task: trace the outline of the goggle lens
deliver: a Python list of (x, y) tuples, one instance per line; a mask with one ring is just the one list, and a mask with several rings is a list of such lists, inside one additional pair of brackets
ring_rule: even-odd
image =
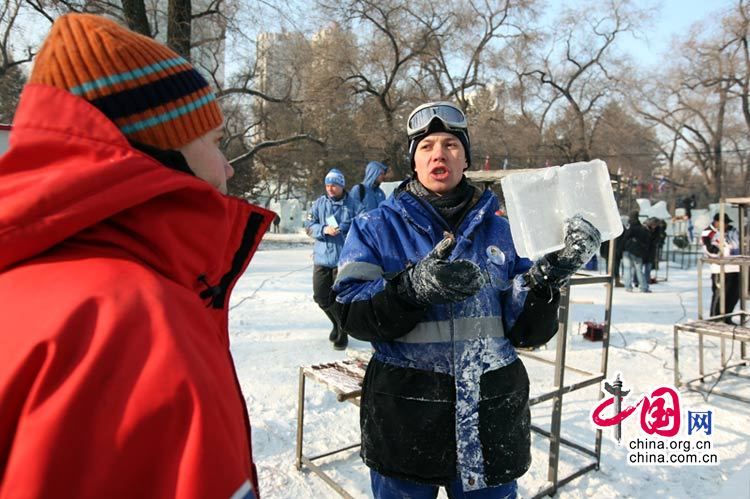
[(438, 117), (449, 129), (460, 129), (465, 130), (467, 126), (466, 118), (460, 110), (451, 106), (441, 104), (424, 108), (417, 111), (409, 118), (407, 125), (407, 132), (409, 136), (416, 134), (426, 129), (433, 118)]

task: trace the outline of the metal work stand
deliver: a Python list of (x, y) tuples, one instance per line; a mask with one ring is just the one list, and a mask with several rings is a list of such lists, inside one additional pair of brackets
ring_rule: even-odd
[(303, 452), (305, 386), (307, 378), (323, 385), (329, 390), (335, 392), (338, 402), (349, 402), (359, 407), (362, 381), (364, 377), (367, 361), (358, 359), (350, 359), (341, 361), (304, 367), (300, 367), (299, 376), (296, 452), (296, 467), (299, 472), (304, 466), (321, 478), (342, 497), (349, 499), (354, 499), (320, 467), (314, 463), (314, 461), (359, 447), (361, 443), (356, 443), (315, 456), (306, 456)]
[[(750, 404), (750, 398), (741, 396), (712, 388), (708, 390), (704, 385), (708, 378), (721, 376), (725, 372), (735, 376), (750, 378), (750, 376), (728, 370), (732, 368), (750, 366), (750, 360), (748, 356), (747, 345), (750, 340), (750, 315), (747, 310), (748, 292), (748, 272), (750, 261), (748, 239), (750, 235), (742, 233), (740, 239), (740, 256), (702, 258), (698, 263), (698, 320), (674, 325), (674, 382), (677, 387), (684, 385), (689, 390), (699, 392), (710, 393)], [(725, 282), (724, 266), (729, 265), (737, 265), (741, 268), (740, 279), (740, 311), (733, 313), (726, 313), (724, 292), (720, 296), (720, 315), (703, 319), (703, 280), (702, 269), (704, 263), (720, 265), (720, 285), (724, 290)], [(680, 379), (678, 338), (680, 333), (698, 334), (699, 377), (682, 383)], [(717, 370), (709, 373), (705, 373), (704, 356), (704, 336), (720, 338), (721, 367)], [(745, 232), (745, 211), (750, 205), (750, 198), (725, 199), (720, 212), (720, 219), (723, 219), (724, 203), (736, 204), (739, 208), (739, 229)], [(731, 365), (727, 358), (726, 341), (740, 341), (740, 361)], [(737, 325), (724, 323), (726, 317), (738, 317), (741, 322)]]
[[(529, 404), (534, 405), (549, 400), (553, 401), (550, 430), (545, 430), (532, 424), (531, 429), (549, 439), (550, 443), (548, 463), (548, 486), (532, 497), (540, 498), (546, 495), (553, 496), (561, 486), (590, 471), (600, 469), (602, 430), (596, 429), (593, 449), (572, 441), (561, 436), (563, 399), (564, 394), (592, 386), (597, 386), (606, 379), (608, 358), (613, 288), (613, 270), (612, 266), (615, 244), (610, 244), (607, 274), (601, 275), (577, 274), (571, 278), (569, 285), (561, 291), (561, 299), (558, 318), (559, 323), (555, 361), (553, 362), (530, 352), (520, 351), (521, 356), (554, 365), (554, 389), (548, 392), (530, 399)], [(571, 366), (566, 364), (566, 349), (568, 334), (568, 320), (570, 305), (570, 287), (584, 284), (604, 284), (606, 289), (604, 323), (601, 355), (600, 372), (592, 372)], [(589, 458), (589, 462), (568, 475), (561, 477), (559, 471), (561, 445)], [(565, 385), (565, 375), (566, 369), (585, 376), (583, 380)], [(599, 401), (603, 397), (603, 393), (599, 392)]]
[[(750, 365), (750, 359), (746, 355), (745, 344), (750, 341), (750, 327), (737, 325), (733, 326), (720, 321), (726, 317), (739, 316), (743, 323), (747, 323), (750, 316), (744, 312), (729, 314), (705, 320), (694, 321), (683, 324), (675, 324), (674, 329), (674, 360), (675, 364), (674, 381), (676, 387), (684, 386), (691, 391), (710, 393), (750, 404), (750, 398), (744, 397), (717, 389), (709, 390), (703, 387), (708, 378), (719, 376), (725, 371), (731, 374), (749, 379), (750, 376), (727, 370), (732, 368)], [(679, 333), (692, 333), (698, 335), (699, 349), (699, 377), (683, 383), (681, 381), (679, 367), (679, 349), (678, 339)], [(721, 342), (721, 368), (709, 373), (705, 373), (703, 343), (704, 336), (719, 338)], [(740, 362), (729, 365), (726, 358), (725, 347), (726, 340), (741, 342), (742, 348)]]

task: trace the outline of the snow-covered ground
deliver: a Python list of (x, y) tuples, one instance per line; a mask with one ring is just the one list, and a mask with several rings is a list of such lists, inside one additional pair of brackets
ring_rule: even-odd
[[(315, 474), (295, 470), (296, 421), (299, 366), (345, 359), (348, 354), (332, 350), (328, 341), (329, 322), (312, 300), (312, 245), (301, 243), (305, 239), (269, 234), (233, 293), (230, 314), (230, 330), (233, 355), (251, 419), (254, 455), (259, 471), (263, 498), (334, 498), (339, 496)], [(682, 411), (713, 411), (712, 452), (718, 455), (719, 465), (628, 465), (628, 441), (648, 436), (641, 431), (637, 412), (622, 424), (623, 446), (615, 445), (610, 428), (604, 431), (600, 470), (587, 473), (560, 488), (560, 498), (617, 497), (645, 497), (684, 498), (703, 497), (750, 498), (750, 405), (712, 394), (706, 401), (702, 394), (679, 390)], [(615, 288), (608, 379), (621, 372), (631, 404), (660, 385), (673, 385), (673, 324), (697, 318), (697, 273), (695, 268), (684, 270), (672, 264), (668, 280), (652, 286), (653, 294), (625, 293), (623, 288)], [(308, 383), (305, 419), (305, 453), (314, 456), (359, 440), (358, 407), (336, 401), (334, 395), (315, 383)], [(600, 370), (601, 344), (583, 340), (584, 320), (603, 321), (605, 288), (602, 284), (573, 287), (567, 350), (568, 364), (593, 372)], [(589, 416), (599, 400), (598, 386), (575, 391), (564, 397), (562, 436), (592, 449), (595, 435)], [(354, 450), (317, 462), (356, 498), (369, 498), (369, 474)], [(521, 497), (530, 497), (547, 486), (549, 440), (533, 433), (533, 467), (519, 482)], [(532, 384), (532, 396), (547, 392), (553, 384), (553, 369), (542, 361), (524, 359)], [(697, 340), (681, 336), (679, 350), (682, 379), (695, 379), (698, 371)], [(716, 388), (750, 398), (750, 367), (738, 369), (746, 378), (726, 373)], [(566, 475), (592, 461), (587, 456), (562, 448), (560, 476)], [(532, 407), (533, 424), (549, 429), (551, 404), (543, 403)], [(706, 338), (706, 365), (711, 370), (719, 368), (719, 341)], [(351, 339), (349, 349), (369, 351), (369, 344)], [(739, 345), (726, 347), (733, 363), (739, 358)], [(554, 359), (554, 343), (537, 353)], [(704, 305), (711, 296), (707, 277), (704, 286)], [(573, 382), (581, 376), (567, 371), (566, 382)], [(291, 240), (298, 244), (283, 244), (274, 241)]]

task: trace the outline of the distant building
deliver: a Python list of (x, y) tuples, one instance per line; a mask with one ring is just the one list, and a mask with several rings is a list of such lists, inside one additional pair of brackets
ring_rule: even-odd
[[(302, 85), (301, 76), (303, 72), (301, 65), (310, 60), (310, 43), (301, 32), (283, 32), (281, 33), (261, 33), (256, 40), (256, 66), (258, 90), (265, 95), (276, 98), (287, 98), (298, 100), (302, 91)], [(272, 115), (274, 119), (261, 119), (263, 126), (259, 127), (254, 141), (257, 143), (282, 134), (277, 128), (285, 129), (294, 123), (294, 110), (289, 104), (271, 102), (258, 97), (255, 101), (255, 113), (259, 116), (267, 116)]]
[[(326, 127), (334, 123), (346, 104), (336, 100), (337, 92), (332, 91), (332, 86), (340, 75), (341, 68), (354, 45), (351, 33), (341, 29), (337, 23), (331, 23), (308, 38), (301, 32), (260, 33), (256, 39), (256, 89), (264, 95), (278, 99), (289, 99), (283, 102), (271, 102), (260, 97), (255, 98), (252, 108), (254, 119), (260, 126), (255, 127), (252, 143), (256, 145), (268, 140), (277, 140), (297, 134), (301, 131), (324, 135)], [(256, 155), (252, 169), (266, 184), (265, 189), (272, 198), (298, 197), (306, 202), (309, 186), (319, 181), (313, 173), (323, 161), (301, 152), (290, 165), (275, 161), (273, 151), (269, 150), (262, 160)], [(300, 109), (303, 105), (307, 109), (315, 107), (316, 123), (305, 123)], [(287, 147), (303, 151), (307, 143), (297, 142)], [(294, 175), (278, 174), (286, 168), (293, 168)], [(279, 183), (285, 184), (282, 190), (275, 188)], [(288, 156), (280, 161), (290, 162)]]
[[(335, 60), (326, 49), (331, 46), (338, 48), (352, 36), (342, 30), (338, 24), (331, 23), (317, 32), (309, 39), (299, 32), (261, 33), (256, 40), (256, 66), (258, 90), (266, 95), (277, 98), (288, 98), (299, 101), (310, 86), (304, 79), (313, 73), (317, 74), (333, 71), (339, 61)], [(262, 116), (273, 112), (276, 119), (270, 122), (282, 122), (287, 125), (290, 123), (286, 118), (293, 120), (296, 115), (289, 104), (269, 102), (258, 97), (255, 102), (255, 113)], [(269, 130), (266, 122), (266, 128), (259, 130), (255, 143), (271, 138), (278, 138), (274, 130)], [(324, 51), (325, 55), (321, 56), (320, 51)]]

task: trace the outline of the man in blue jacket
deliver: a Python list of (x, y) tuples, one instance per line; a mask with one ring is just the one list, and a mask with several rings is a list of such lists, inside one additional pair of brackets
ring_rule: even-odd
[(533, 262), (516, 255), (507, 219), (495, 216), (499, 203), (493, 192), (474, 187), (462, 174), (470, 166), (470, 143), (466, 119), (461, 109), (446, 101), (420, 105), (407, 120), (409, 151), (414, 172), (379, 208), (355, 219), (341, 255), (336, 283), (336, 310), (342, 328), (358, 339), (372, 342), (375, 351), (364, 379), (361, 401), (362, 458), (370, 469), (374, 498), (435, 498), (441, 485), (447, 489), (450, 497), (493, 498), (516, 497), (516, 479), (530, 467), (530, 441), (529, 380), (514, 347), (541, 345), (556, 333), (559, 290), (599, 247), (599, 231), (578, 215), (565, 222), (565, 248)]
[(315, 239), (314, 250), (313, 292), (314, 300), (333, 323), (329, 338), (335, 350), (344, 350), (348, 343), (347, 334), (340, 329), (330, 309), (334, 299), (331, 289), (336, 276), (339, 257), (356, 210), (356, 205), (345, 189), (345, 178), (342, 172), (334, 168), (329, 171), (325, 178), (325, 186), (326, 194), (321, 196), (313, 203), (304, 225), (308, 235)]
[(357, 214), (371, 211), (378, 207), (381, 202), (385, 199), (385, 193), (380, 187), (387, 173), (388, 167), (382, 163), (376, 161), (372, 161), (367, 164), (363, 182), (352, 187), (350, 195), (358, 204)]

